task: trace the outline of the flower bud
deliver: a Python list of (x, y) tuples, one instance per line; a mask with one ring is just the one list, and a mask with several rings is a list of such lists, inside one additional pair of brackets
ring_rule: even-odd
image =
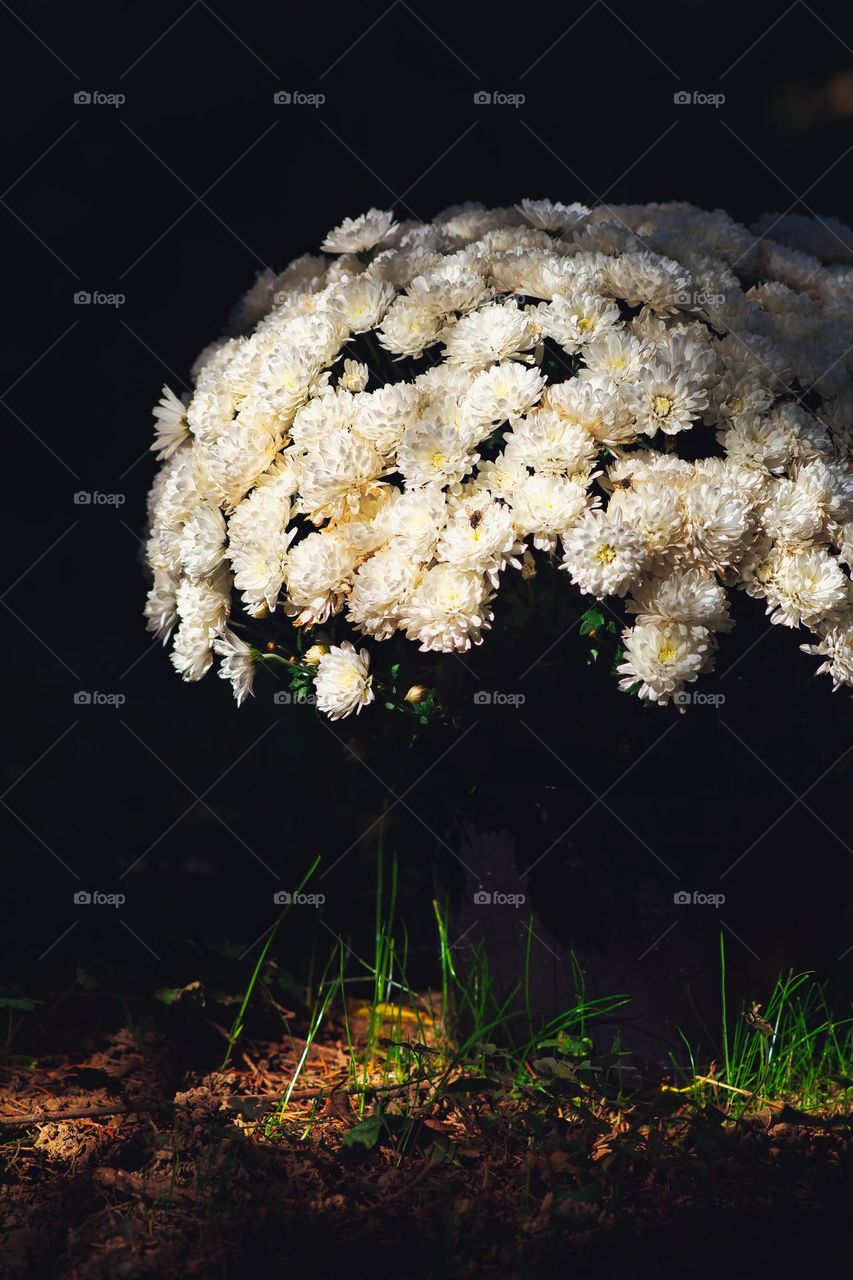
[(328, 646), (320, 644), (313, 644), (306, 652), (303, 657), (303, 662), (308, 665), (318, 665), (322, 657), (329, 652)]
[(429, 691), (424, 685), (416, 684), (410, 687), (405, 695), (404, 699), (407, 703), (414, 704), (421, 703), (428, 695)]

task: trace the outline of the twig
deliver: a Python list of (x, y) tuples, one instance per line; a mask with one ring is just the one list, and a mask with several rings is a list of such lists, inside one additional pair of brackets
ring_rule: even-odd
[(148, 1112), (158, 1110), (169, 1110), (178, 1104), (158, 1100), (142, 1103), (130, 1103), (72, 1109), (68, 1111), (46, 1111), (17, 1116), (0, 1115), (0, 1127), (26, 1127), (48, 1123), (80, 1119), (113, 1116)]

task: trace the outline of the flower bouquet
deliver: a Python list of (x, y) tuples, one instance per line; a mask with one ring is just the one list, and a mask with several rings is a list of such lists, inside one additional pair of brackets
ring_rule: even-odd
[(570, 599), (582, 629), (602, 631), (619, 688), (656, 704), (684, 701), (684, 688), (710, 669), (732, 626), (731, 593), (744, 592), (777, 624), (798, 631), (836, 687), (853, 683), (853, 477), (851, 473), (853, 232), (838, 222), (769, 214), (750, 230), (719, 210), (707, 212), (684, 203), (597, 207), (528, 199), (511, 208), (452, 207), (424, 225), (374, 209), (333, 229), (314, 255), (261, 275), (234, 313), (230, 333), (204, 350), (193, 368), (194, 392), (184, 402), (166, 388), (155, 412), (159, 470), (150, 493), (147, 559), (153, 578), (146, 608), (149, 629), (172, 644), (171, 661), (184, 680), (198, 681), (216, 661), (241, 704), (264, 665), (335, 720), (374, 702), (423, 717), (452, 710), (441, 693), (441, 665), (535, 618), (545, 592)]

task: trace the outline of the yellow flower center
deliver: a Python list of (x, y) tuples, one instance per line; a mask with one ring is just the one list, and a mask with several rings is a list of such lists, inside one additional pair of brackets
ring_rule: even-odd
[(659, 395), (654, 397), (653, 402), (653, 411), (656, 416), (661, 417), (666, 417), (670, 412), (673, 406), (672, 400), (668, 397), (664, 395)]
[(660, 649), (658, 655), (659, 661), (663, 663), (670, 663), (676, 656), (676, 649), (670, 645), (664, 644)]
[(599, 564), (608, 564), (612, 563), (616, 556), (616, 550), (611, 544), (604, 544), (597, 549), (593, 557)]
[(430, 460), (432, 465), (435, 470), (439, 470), (443, 468), (449, 459), (446, 454), (440, 451), (436, 451), (432, 455)]

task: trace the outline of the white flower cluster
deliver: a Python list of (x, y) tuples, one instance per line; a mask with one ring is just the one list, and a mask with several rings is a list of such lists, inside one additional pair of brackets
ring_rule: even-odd
[(535, 551), (558, 558), (572, 584), (595, 598), (621, 597), (633, 623), (623, 634), (622, 687), (663, 704), (714, 664), (717, 634), (730, 629), (728, 589), (738, 588), (764, 601), (772, 622), (815, 633), (810, 647), (836, 685), (853, 684), (853, 601), (848, 570), (853, 552), (852, 464), (853, 233), (841, 224), (769, 219), (750, 232), (721, 211), (706, 212), (685, 204), (596, 207), (527, 200), (513, 208), (453, 207), (426, 226), (375, 209), (330, 231), (319, 255), (299, 258), (278, 276), (264, 272), (239, 308), (244, 335), (218, 341), (201, 353), (187, 405), (167, 390), (155, 411), (160, 468), (150, 495), (148, 626), (165, 640), (177, 625), (171, 661), (186, 681), (203, 677), (217, 654), (240, 702), (250, 690), (258, 652), (228, 625), (238, 596), (248, 621), (280, 610), (299, 627), (321, 626), (341, 614), (354, 638), (320, 653), (315, 686), (318, 705), (334, 718), (357, 711), (374, 697), (366, 644), (401, 632), (424, 651), (458, 652), (482, 643), (504, 575), (534, 572)]

